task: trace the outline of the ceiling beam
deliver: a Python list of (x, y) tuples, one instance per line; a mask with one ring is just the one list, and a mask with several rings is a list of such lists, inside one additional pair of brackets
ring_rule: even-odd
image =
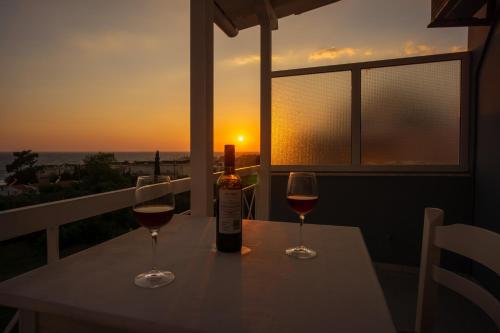
[(278, 29), (278, 19), (271, 4), (269, 0), (255, 0), (255, 8), (257, 16), (262, 25), (262, 22), (269, 22), (270, 27), (273, 31)]
[(217, 26), (229, 37), (233, 37), (237, 36), (239, 32), (234, 23), (231, 21), (220, 7), (216, 1), (214, 1), (214, 20)]

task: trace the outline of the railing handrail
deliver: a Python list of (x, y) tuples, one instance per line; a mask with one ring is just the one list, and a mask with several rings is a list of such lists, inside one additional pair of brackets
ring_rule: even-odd
[[(241, 176), (246, 176), (254, 174), (259, 170), (260, 166), (261, 165), (256, 165), (252, 166), (244, 167), (236, 169), (236, 172)], [(217, 171), (219, 172), (214, 172), (214, 178), (216, 179), (224, 172), (222, 171)]]
[[(56, 201), (0, 211), (0, 241), (9, 239), (46, 229), (50, 230), (65, 224), (81, 220), (106, 213), (133, 206), (135, 186), (118, 190)], [(178, 193), (186, 192), (190, 190), (191, 178), (172, 180), (173, 192)], [(259, 168), (259, 165), (242, 168), (235, 170), (242, 176), (249, 175), (256, 172)], [(214, 177), (218, 177), (219, 173), (214, 173)]]
[(342, 71), (346, 71), (395, 66), (418, 64), (456, 60), (466, 60), (470, 58), (470, 51), (465, 51), (463, 52), (457, 52), (438, 54), (420, 56), (397, 58), (351, 63), (319, 66), (298, 68), (282, 70), (276, 70), (271, 72), (272, 78), (275, 78), (291, 76), (315, 74), (335, 72)]
[[(7, 210), (0, 212), (0, 241), (20, 236), (34, 232), (56, 227), (69, 223), (125, 208), (132, 206), (134, 201), (134, 195), (135, 187), (131, 187), (123, 189), (78, 197), (23, 207)], [(172, 181), (174, 194), (189, 191), (191, 178), (184, 178)]]

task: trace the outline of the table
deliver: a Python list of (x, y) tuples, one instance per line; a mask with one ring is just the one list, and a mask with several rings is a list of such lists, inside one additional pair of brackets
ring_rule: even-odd
[(284, 255), (285, 247), (297, 244), (299, 227), (297, 223), (261, 221), (244, 221), (244, 244), (252, 249), (247, 255), (218, 253), (214, 250), (215, 226), (213, 219), (187, 216), (175, 216), (171, 223), (162, 229), (159, 236), (158, 259), (160, 268), (171, 269), (177, 277), (172, 284), (156, 289), (141, 289), (132, 284), (135, 275), (150, 268), (151, 246), (147, 231), (141, 228), (61, 260), (53, 265), (45, 266), (14, 278), (0, 284), (0, 304), (37, 312), (36, 327), (40, 332), (206, 332), (396, 332), (359, 228), (305, 224), (304, 229), (304, 241), (318, 251), (318, 256), (310, 260), (298, 260)]

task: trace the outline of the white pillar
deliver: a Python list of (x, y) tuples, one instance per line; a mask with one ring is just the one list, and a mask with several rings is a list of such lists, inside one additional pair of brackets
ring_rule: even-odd
[(191, 180), (191, 214), (195, 216), (213, 216), (213, 211), (213, 83), (213, 25), (214, 5), (213, 0), (191, 0), (190, 7), (190, 111)]
[(260, 91), (260, 162), (259, 181), (256, 204), (256, 219), (268, 220), (270, 212), (270, 176), (271, 154), (271, 82), (272, 60), (272, 31), (269, 19), (263, 18), (260, 23)]

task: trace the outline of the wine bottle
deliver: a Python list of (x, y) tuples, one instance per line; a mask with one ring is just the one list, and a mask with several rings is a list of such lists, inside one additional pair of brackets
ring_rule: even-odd
[(242, 187), (241, 178), (235, 172), (235, 145), (225, 145), (224, 158), (224, 172), (219, 178), (217, 182), (217, 191), (216, 195), (217, 201), (216, 206), (216, 242), (217, 250), (224, 252), (237, 252), (241, 250), (242, 240)]

